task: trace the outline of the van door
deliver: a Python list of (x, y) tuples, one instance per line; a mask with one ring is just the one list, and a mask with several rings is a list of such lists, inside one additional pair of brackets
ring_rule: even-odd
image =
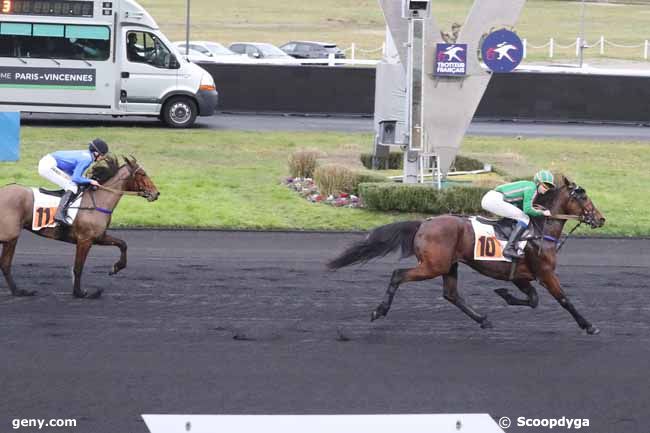
[(121, 90), (120, 95), (121, 102), (126, 104), (126, 111), (132, 113), (153, 114), (158, 115), (161, 109), (161, 97), (177, 87), (177, 77), (179, 65), (171, 51), (154, 32), (139, 30), (125, 30), (123, 40), (124, 46), (122, 52)]

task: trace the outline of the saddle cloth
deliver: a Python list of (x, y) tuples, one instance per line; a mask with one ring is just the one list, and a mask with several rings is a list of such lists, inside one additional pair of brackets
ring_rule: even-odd
[[(58, 225), (54, 220), (55, 214), (61, 200), (61, 196), (59, 192), (53, 190), (46, 194), (37, 188), (32, 188), (34, 199), (32, 226), (32, 231), (38, 231), (44, 228), (54, 227)], [(67, 220), (69, 224), (74, 223), (83, 194), (80, 194), (70, 206), (67, 215)]]
[[(516, 222), (509, 219), (504, 219), (496, 221), (487, 220), (480, 217), (469, 217), (475, 234), (474, 255), (474, 260), (489, 261), (498, 261), (511, 262), (511, 259), (503, 256), (503, 250), (505, 247), (513, 226)], [(526, 247), (527, 241), (518, 241), (518, 247), (522, 250)], [(526, 239), (526, 233), (521, 237)]]

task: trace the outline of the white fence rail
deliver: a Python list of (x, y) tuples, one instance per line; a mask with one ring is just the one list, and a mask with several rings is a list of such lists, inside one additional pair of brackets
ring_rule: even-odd
[[(549, 58), (555, 58), (557, 49), (568, 49), (574, 47), (576, 56), (579, 56), (581, 47), (587, 49), (598, 47), (599, 55), (605, 56), (607, 52), (612, 50), (606, 50), (606, 46), (616, 49), (639, 49), (639, 52), (644, 60), (650, 60), (650, 40), (645, 40), (638, 44), (621, 44), (608, 40), (602, 35), (596, 41), (590, 44), (587, 40), (582, 40), (578, 36), (574, 42), (567, 45), (563, 45), (559, 43), (552, 36), (544, 45), (534, 45), (528, 42), (526, 38), (522, 39), (524, 51), (523, 52), (523, 59), (527, 58), (531, 49), (538, 50), (543, 49), (547, 49)], [(357, 60), (358, 55), (362, 60), (364, 54), (374, 54), (378, 53), (383, 55), (385, 52), (385, 44), (375, 49), (361, 49), (353, 42), (351, 46), (342, 50), (346, 55), (348, 59)]]
[(555, 55), (556, 49), (567, 49), (575, 47), (576, 56), (579, 56), (581, 48), (586, 49), (597, 47), (599, 48), (599, 54), (604, 57), (606, 53), (606, 47), (611, 47), (621, 49), (640, 49), (641, 56), (644, 60), (648, 60), (650, 55), (650, 41), (646, 40), (641, 43), (632, 45), (626, 44), (619, 44), (605, 39), (605, 37), (601, 35), (594, 43), (589, 44), (587, 40), (583, 40), (579, 37), (576, 38), (575, 42), (567, 45), (561, 45), (553, 38), (549, 38), (548, 42), (542, 45), (537, 46), (529, 43), (527, 39), (522, 39), (523, 44), (524, 46), (523, 57), (526, 58), (530, 49), (544, 49), (548, 48), (548, 57), (552, 59)]

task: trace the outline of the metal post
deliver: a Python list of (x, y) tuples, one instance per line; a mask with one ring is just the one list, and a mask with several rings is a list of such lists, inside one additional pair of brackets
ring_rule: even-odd
[(605, 51), (605, 40), (604, 35), (601, 35), (600, 42), (600, 55), (604, 55)]
[(190, 0), (186, 0), (186, 51), (185, 55), (189, 55), (189, 50), (190, 30)]
[(356, 48), (356, 44), (353, 42), (351, 46), (351, 59), (354, 60), (355, 58), (356, 52), (355, 54)]
[(646, 40), (645, 39), (644, 54), (644, 59), (647, 60), (648, 60), (649, 53), (650, 49), (650, 41)]
[(581, 15), (580, 36), (578, 39), (580, 43), (578, 48), (579, 50), (579, 65), (581, 69), (583, 65), (584, 55), (584, 38), (585, 4), (585, 0), (582, 0), (581, 5)]
[(550, 38), (549, 43), (549, 57), (552, 58), (553, 58), (554, 54), (554, 38)]
[(525, 37), (522, 41), (523, 45), (523, 53), (522, 57), (524, 60), (527, 56), (527, 40)]

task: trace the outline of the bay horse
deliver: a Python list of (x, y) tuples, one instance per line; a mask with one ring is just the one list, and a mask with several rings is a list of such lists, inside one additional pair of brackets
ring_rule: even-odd
[(81, 288), (81, 277), (84, 265), (92, 245), (115, 246), (120, 249), (120, 258), (113, 266), (110, 274), (114, 275), (127, 266), (127, 243), (106, 233), (111, 221), (113, 211), (124, 194), (142, 196), (151, 202), (157, 200), (160, 194), (153, 182), (134, 158), (124, 158), (125, 164), (120, 166), (115, 157), (107, 157), (103, 164), (95, 165), (91, 171), (90, 177), (94, 178), (102, 185), (96, 190), (86, 189), (78, 208), (78, 214), (72, 225), (43, 228), (37, 231), (32, 230), (34, 195), (32, 189), (14, 184), (0, 188), (0, 243), (3, 247), (0, 259), (0, 267), (13, 296), (32, 296), (36, 294), (35, 290), (18, 289), (12, 276), (11, 267), (18, 239), (23, 228), (40, 236), (77, 245), (73, 271), (74, 278), (73, 287), (73, 295), (78, 298), (99, 298), (102, 292), (101, 288), (91, 294)]
[[(417, 256), (417, 266), (413, 268), (396, 269), (392, 274), (388, 288), (382, 301), (370, 316), (372, 321), (387, 315), (398, 287), (403, 283), (443, 277), (443, 297), (484, 328), (492, 327), (486, 316), (478, 312), (464, 300), (458, 291), (458, 263), (464, 263), (482, 274), (497, 280), (512, 281), (517, 288), (526, 295), (526, 299), (517, 298), (506, 289), (495, 290), (508, 304), (536, 308), (538, 304), (538, 295), (531, 282), (537, 280), (573, 317), (579, 326), (589, 334), (596, 334), (601, 331), (582, 316), (564, 293), (555, 270), (557, 262), (557, 248), (566, 220), (542, 217), (537, 217), (530, 219), (537, 234), (526, 245), (523, 258), (514, 263), (497, 261), (480, 261), (474, 259), (475, 234), (470, 219), (460, 216), (444, 215), (421, 221), (412, 221), (392, 223), (372, 230), (364, 240), (353, 244), (326, 265), (333, 270), (357, 263), (364, 263), (374, 258), (382, 257), (401, 247), (402, 257)], [(577, 216), (579, 220), (595, 228), (602, 227), (606, 220), (594, 205), (584, 189), (560, 174), (557, 187), (543, 195), (537, 195), (536, 203), (550, 210), (553, 215), (563, 214)]]

